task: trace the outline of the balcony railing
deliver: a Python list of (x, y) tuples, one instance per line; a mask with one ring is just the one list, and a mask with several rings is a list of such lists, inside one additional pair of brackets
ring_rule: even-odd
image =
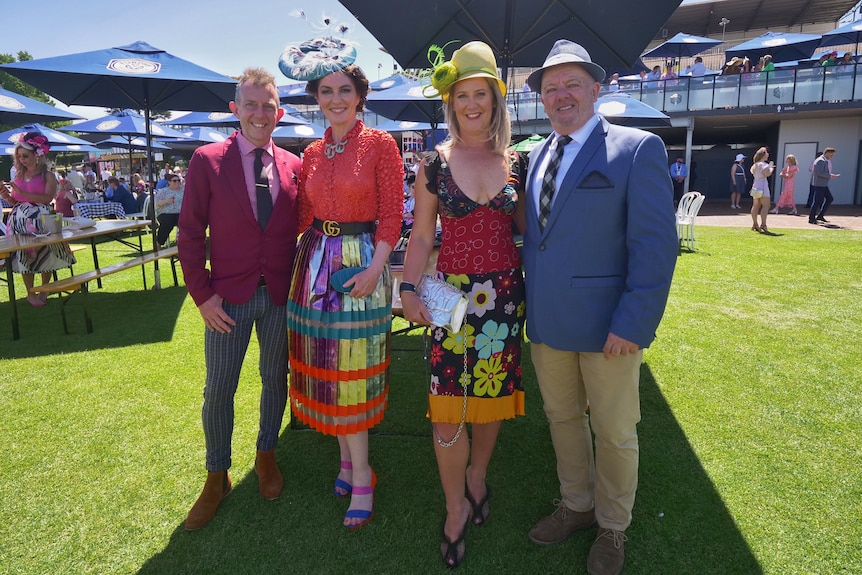
[[(684, 76), (676, 79), (649, 81), (620, 81), (619, 90), (667, 114), (766, 106), (862, 101), (862, 78), (858, 78), (862, 64), (817, 68), (778, 69), (770, 72), (694, 77)], [(513, 118), (521, 121), (540, 120), (547, 118), (538, 95), (531, 92), (518, 92), (509, 94), (508, 99)], [(608, 93), (608, 86), (603, 84), (601, 93)]]

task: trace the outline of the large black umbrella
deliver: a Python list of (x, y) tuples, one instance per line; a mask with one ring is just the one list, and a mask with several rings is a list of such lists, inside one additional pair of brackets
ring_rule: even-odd
[[(82, 53), (3, 64), (0, 68), (68, 105), (84, 105), (126, 109), (143, 109), (148, 128), (152, 110), (173, 110), (206, 111), (226, 109), (235, 95), (236, 80), (212, 71), (140, 41), (130, 45)], [(155, 287), (160, 287), (158, 263), (155, 259)], [(149, 168), (148, 181), (153, 182), (152, 162), (148, 162)], [(153, 235), (154, 250), (158, 249), (154, 230)], [(147, 143), (151, 143), (151, 134), (147, 133)]]
[(493, 49), (505, 81), (509, 67), (540, 67), (555, 41), (564, 37), (585, 46), (594, 61), (604, 67), (632, 65), (659, 29), (680, 4), (681, 0), (506, 0), (437, 0), (430, 2), (415, 0), (339, 0), (404, 68), (428, 68), (427, 50), (432, 43), (441, 46), (454, 40), (464, 43), (474, 40), (484, 41)]

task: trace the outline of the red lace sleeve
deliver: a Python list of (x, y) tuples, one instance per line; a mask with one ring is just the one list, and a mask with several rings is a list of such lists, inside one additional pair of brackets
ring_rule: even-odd
[[(313, 205), (307, 189), (309, 169), (309, 163), (303, 160), (298, 196), (298, 231), (301, 235), (311, 224), (313, 219)], [(304, 155), (311, 153), (314, 154), (313, 150), (320, 147), (318, 141), (307, 146)]]
[(379, 222), (376, 237), (377, 241), (383, 241), (394, 247), (401, 233), (401, 228), (404, 194), (403, 189), (404, 173), (401, 155), (396, 142), (388, 133), (382, 131), (374, 130), (381, 153), (379, 161), (376, 167), (377, 199), (377, 217)]

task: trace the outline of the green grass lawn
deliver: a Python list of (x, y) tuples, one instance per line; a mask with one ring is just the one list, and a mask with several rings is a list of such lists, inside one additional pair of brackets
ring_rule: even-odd
[[(142, 292), (140, 272), (131, 270), (105, 278), (105, 288), (89, 293), (95, 333), (85, 334), (79, 297), (68, 302), (71, 335), (63, 335), (58, 301), (36, 310), (20, 299), (21, 340), (12, 341), (5, 285), (0, 294), (0, 547), (0, 573), (19, 574), (445, 573), (437, 550), (444, 507), (427, 420), (420, 333), (395, 336), (388, 413), (370, 439), (372, 463), (379, 476), (374, 521), (353, 534), (339, 524), (348, 503), (330, 494), (339, 463), (335, 439), (286, 425), (276, 454), (287, 479), (282, 498), (268, 503), (259, 496), (253, 468), (258, 411), (257, 346), (252, 343), (237, 394), (233, 468), (234, 490), (210, 525), (198, 532), (186, 533), (181, 524), (204, 483), (204, 445), (200, 421), (204, 370), (202, 322), (184, 287), (173, 288), (168, 262), (161, 262), (163, 290)], [(680, 256), (667, 313), (642, 368), (641, 473), (633, 523), (628, 533), (626, 574), (829, 574), (862, 572), (862, 478), (862, 379), (858, 366), (862, 326), (862, 232), (823, 230), (778, 230), (770, 237), (744, 229), (700, 227), (697, 252)], [(528, 542), (527, 531), (558, 496), (553, 453), (528, 352), (525, 356), (527, 417), (505, 423), (488, 478), (494, 490), (489, 523), (469, 531), (463, 573), (584, 573), (592, 532), (580, 534), (557, 546), (540, 548)], [(105, 264), (127, 255), (127, 248), (105, 244), (99, 257)], [(91, 269), (88, 251), (80, 251), (77, 271)]]

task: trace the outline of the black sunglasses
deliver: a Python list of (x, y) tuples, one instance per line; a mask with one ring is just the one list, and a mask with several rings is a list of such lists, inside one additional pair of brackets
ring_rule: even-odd
[(170, 180), (171, 183), (176, 182), (181, 182), (181, 180), (176, 178)]

